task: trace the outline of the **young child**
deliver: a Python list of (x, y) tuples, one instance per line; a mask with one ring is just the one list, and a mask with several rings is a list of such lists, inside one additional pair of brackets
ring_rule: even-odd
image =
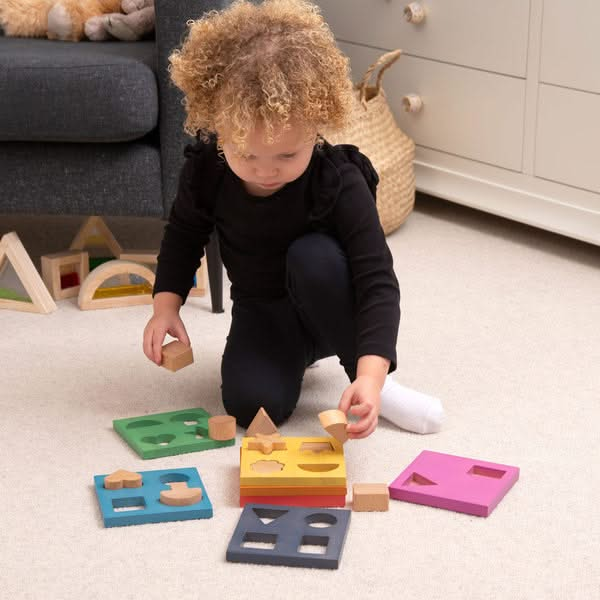
[(276, 424), (286, 421), (296, 406), (305, 369), (319, 358), (337, 355), (351, 383), (340, 397), (339, 408), (358, 417), (348, 428), (350, 438), (364, 438), (375, 430), (380, 412), (404, 429), (425, 433), (439, 430), (443, 410), (438, 400), (401, 387), (387, 375), (396, 368), (396, 345), (399, 320), (399, 290), (390, 253), (378, 217), (374, 198), (378, 177), (369, 160), (352, 145), (330, 146), (319, 132), (343, 127), (350, 113), (352, 90), (347, 59), (338, 48), (317, 7), (306, 0), (267, 0), (257, 5), (245, 0), (238, 0), (221, 12), (214, 11), (191, 23), (186, 41), (170, 58), (172, 80), (185, 93), (186, 131), (197, 136), (197, 144), (187, 147), (177, 194), (161, 245), (154, 291), (154, 313), (144, 331), (144, 353), (158, 365), (166, 333), (190, 345), (179, 311), (186, 299), (210, 234), (217, 229), (223, 263), (231, 281), (232, 321), (221, 364), (223, 405), (246, 428), (262, 405)]

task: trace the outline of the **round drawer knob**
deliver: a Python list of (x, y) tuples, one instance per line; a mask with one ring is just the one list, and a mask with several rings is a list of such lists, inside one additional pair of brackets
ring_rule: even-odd
[(416, 24), (420, 23), (424, 20), (426, 15), (424, 7), (420, 3), (416, 2), (412, 2), (404, 8), (404, 14), (405, 18), (408, 22)]
[(415, 113), (420, 112), (423, 106), (423, 102), (420, 96), (416, 94), (408, 94), (403, 97), (402, 101), (403, 107), (406, 112)]

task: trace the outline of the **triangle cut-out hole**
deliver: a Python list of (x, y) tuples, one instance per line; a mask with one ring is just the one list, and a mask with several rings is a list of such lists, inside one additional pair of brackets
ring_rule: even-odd
[(288, 512), (287, 510), (283, 510), (264, 508), (253, 508), (253, 510), (256, 515), (263, 524), (267, 525), (271, 523)]
[(403, 486), (418, 486), (437, 485), (436, 483), (417, 473), (413, 472), (409, 478), (403, 483)]

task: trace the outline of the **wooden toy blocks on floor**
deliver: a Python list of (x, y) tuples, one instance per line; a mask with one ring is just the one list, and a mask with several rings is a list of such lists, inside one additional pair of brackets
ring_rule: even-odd
[(519, 478), (519, 467), (504, 465), (425, 450), (395, 479), (389, 487), (391, 498), (485, 517), (489, 516), (497, 505)]
[(89, 274), (89, 257), (87, 252), (81, 251), (67, 251), (41, 256), (42, 274), (44, 282), (55, 300), (61, 300), (78, 295), (81, 284)]
[(226, 560), (231, 562), (329, 569), (338, 569), (340, 562), (351, 515), (350, 510), (311, 509), (258, 504), (247, 504), (243, 510), (226, 552)]
[(178, 340), (175, 340), (166, 344), (162, 348), (162, 366), (170, 371), (175, 372), (193, 363), (193, 352), (191, 347)]
[(199, 407), (182, 410), (114, 420), (113, 425), (116, 432), (144, 459), (150, 459), (235, 445), (235, 437), (227, 440), (214, 440), (209, 437), (208, 421), (210, 417), (209, 413)]
[[(105, 527), (110, 527), (195, 519), (205, 519), (213, 517), (213, 508), (200, 476), (195, 468), (180, 468), (138, 472), (141, 479), (141, 487), (132, 488), (126, 487), (112, 489), (105, 487), (106, 478), (112, 476), (98, 475), (94, 476), (95, 487)], [(184, 496), (189, 497), (191, 493), (182, 491), (184, 487), (193, 492), (196, 499), (200, 490), (200, 499), (182, 504), (177, 504), (177, 499), (171, 504), (166, 503), (162, 498), (164, 492), (169, 493), (173, 488), (177, 490), (173, 496), (180, 498)], [(123, 470), (116, 473), (125, 473)]]
[(0, 272), (5, 268), (7, 263), (11, 264), (28, 297), (22, 297), (18, 294), (0, 289), (0, 309), (4, 309), (47, 314), (56, 310), (57, 306), (45, 285), (23, 245), (15, 232), (9, 232), (0, 238)]
[(353, 493), (352, 510), (357, 512), (378, 511), (387, 511), (389, 508), (389, 492), (387, 484), (383, 483), (357, 483), (353, 485)]
[[(117, 260), (110, 260), (92, 270), (80, 286), (78, 297), (78, 305), (81, 310), (103, 309), (141, 305), (152, 303), (152, 291), (155, 280), (155, 274), (146, 266), (132, 262)], [(116, 277), (126, 280), (117, 285), (107, 287), (103, 284)], [(146, 282), (140, 283), (134, 283), (130, 280), (132, 275)]]

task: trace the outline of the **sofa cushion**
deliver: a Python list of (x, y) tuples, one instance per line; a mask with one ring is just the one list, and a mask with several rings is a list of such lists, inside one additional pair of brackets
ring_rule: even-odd
[(0, 213), (43, 214), (122, 215), (163, 217), (161, 178), (160, 151), (149, 135), (142, 140), (129, 143), (103, 143), (93, 144), (0, 142), (0, 170), (2, 177), (0, 199)]
[(155, 45), (153, 41), (131, 42), (63, 42), (40, 39), (13, 38), (0, 36), (0, 141), (107, 142), (127, 141), (141, 138), (157, 126), (158, 114), (158, 92), (155, 71)]

